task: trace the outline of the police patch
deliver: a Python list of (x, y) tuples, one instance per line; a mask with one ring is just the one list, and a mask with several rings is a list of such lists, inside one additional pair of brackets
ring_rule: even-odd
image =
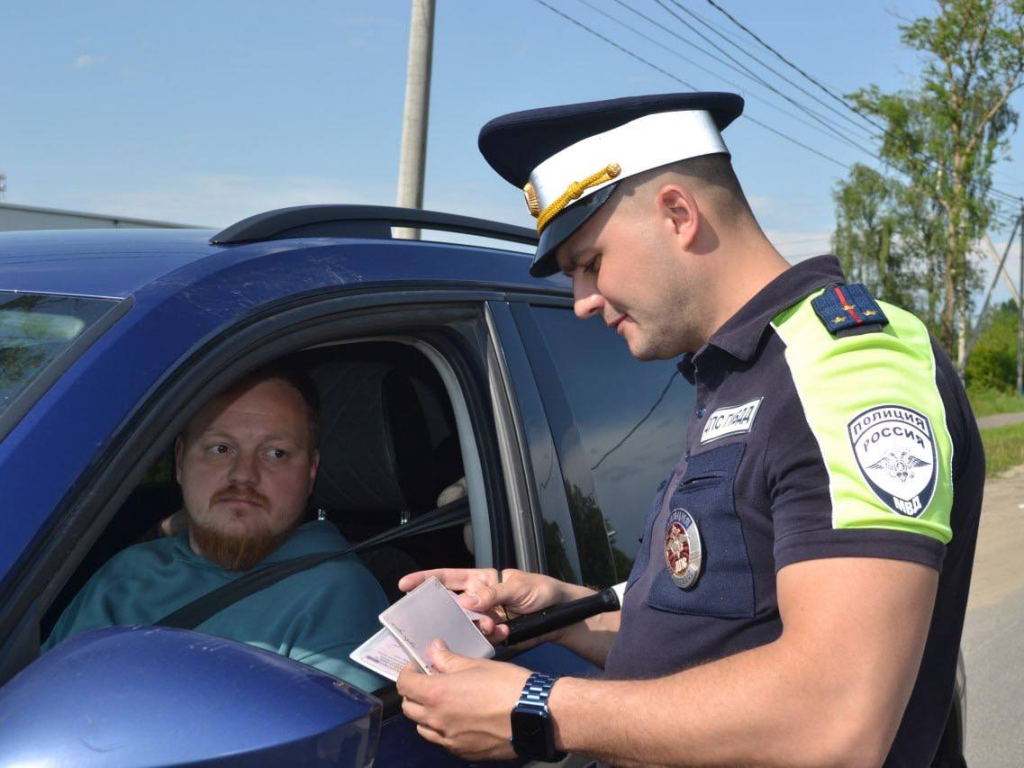
[(672, 579), (676, 586), (685, 589), (692, 587), (696, 582), (700, 574), (702, 565), (702, 548), (699, 532), (696, 523), (684, 508), (676, 508), (671, 511), (666, 525), (665, 538), (665, 554), (666, 564)]
[(930, 419), (911, 408), (894, 405), (882, 405), (863, 411), (848, 423), (848, 433), (859, 469), (873, 491), (889, 508), (901, 515), (919, 517), (927, 507), (935, 492), (937, 455)]

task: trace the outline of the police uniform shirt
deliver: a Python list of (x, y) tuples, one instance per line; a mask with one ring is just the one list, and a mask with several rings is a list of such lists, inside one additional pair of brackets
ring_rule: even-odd
[(769, 643), (781, 634), (776, 588), (776, 571), (798, 561), (831, 557), (889, 558), (920, 563), (940, 571), (937, 598), (918, 678), (886, 765), (927, 765), (937, 747), (950, 708), (984, 481), (984, 462), (979, 433), (962, 386), (951, 363), (918, 319), (896, 307), (871, 300), (861, 286), (846, 286), (837, 258), (819, 257), (794, 266), (775, 279), (720, 328), (701, 351), (684, 357), (679, 369), (695, 388), (697, 406), (688, 426), (686, 454), (660, 488), (645, 525), (641, 546), (625, 593), (620, 631), (605, 663), (608, 678), (640, 678), (664, 675)]

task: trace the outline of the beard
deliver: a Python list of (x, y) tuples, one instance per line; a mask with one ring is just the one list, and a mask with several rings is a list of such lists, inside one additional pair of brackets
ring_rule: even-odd
[[(188, 519), (190, 541), (203, 557), (229, 571), (246, 571), (252, 568), (275, 551), (287, 540), (298, 525), (298, 521), (280, 532), (272, 532), (262, 527), (252, 532), (240, 533), (233, 533), (220, 530), (215, 524), (198, 522), (189, 512)], [(220, 491), (213, 496), (210, 502), (215, 503), (221, 495), (238, 494), (237, 489), (229, 488)], [(265, 503), (265, 498), (261, 496), (257, 501)]]

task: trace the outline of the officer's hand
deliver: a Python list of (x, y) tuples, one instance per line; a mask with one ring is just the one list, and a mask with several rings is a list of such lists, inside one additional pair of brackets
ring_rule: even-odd
[[(505, 625), (506, 613), (529, 614), (581, 597), (593, 594), (592, 590), (563, 582), (547, 576), (510, 569), (503, 570), (500, 575), (496, 569), (434, 569), (408, 574), (399, 581), (398, 586), (402, 591), (409, 592), (431, 577), (437, 577), (448, 589), (460, 593), (459, 602), (463, 607), (484, 615), (478, 623), (480, 629), (494, 645), (503, 642), (508, 636), (508, 629)], [(554, 635), (537, 639), (533, 644), (546, 640), (558, 640)]]
[(405, 715), (417, 724), (417, 730), (424, 739), (440, 745), (466, 760), (507, 759), (515, 756), (510, 744), (511, 730), (510, 714), (530, 674), (529, 670), (507, 663), (468, 658), (452, 653), (438, 639), (431, 647), (432, 662), (440, 674), (424, 675), (412, 661), (404, 668), (397, 681), (397, 691), (403, 698), (402, 708)]

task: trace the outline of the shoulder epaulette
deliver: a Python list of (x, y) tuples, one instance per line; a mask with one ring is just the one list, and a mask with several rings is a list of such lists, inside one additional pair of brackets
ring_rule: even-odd
[(812, 305), (819, 318), (828, 330), (834, 334), (848, 328), (873, 325), (884, 326), (889, 322), (884, 313), (863, 284), (831, 285), (820, 296), (812, 300)]

